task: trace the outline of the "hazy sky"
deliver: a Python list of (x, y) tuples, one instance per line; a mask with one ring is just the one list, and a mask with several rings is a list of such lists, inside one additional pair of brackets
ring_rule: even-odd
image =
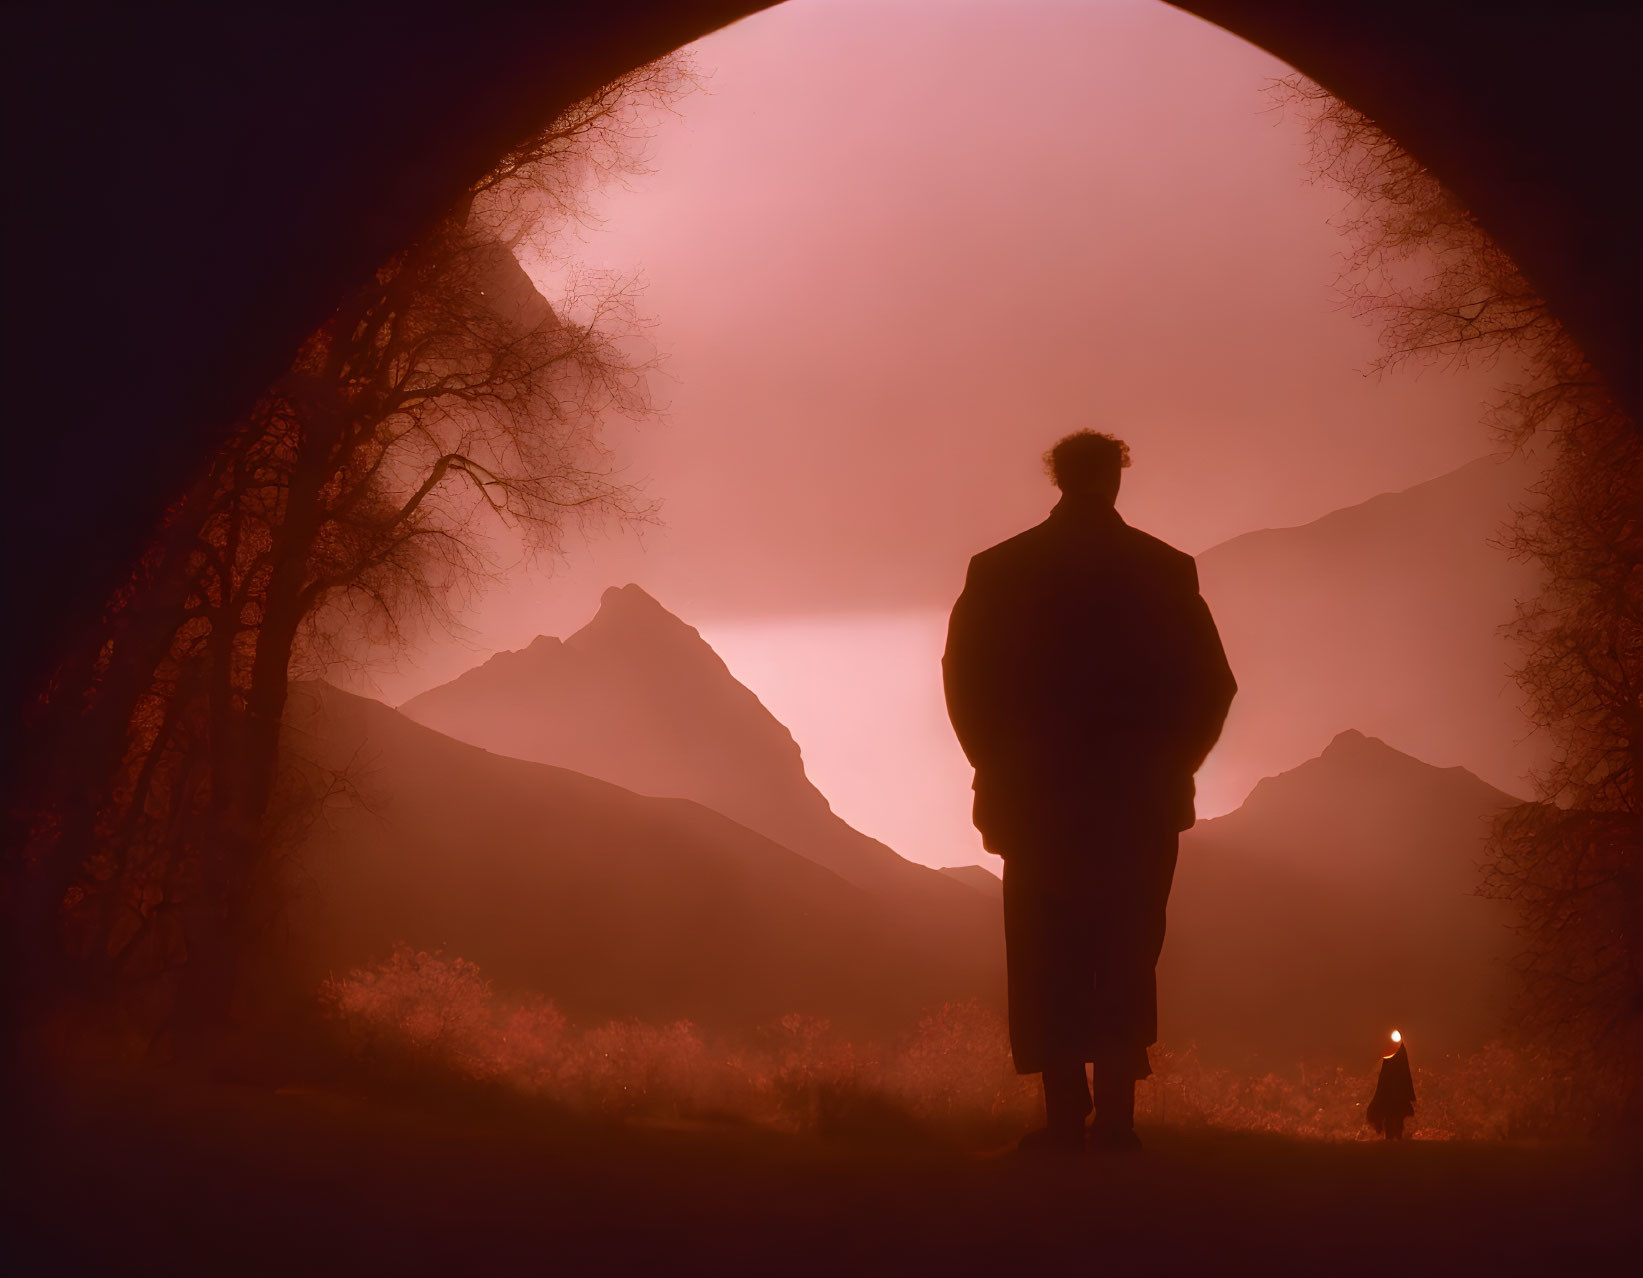
[(945, 617), (972, 553), (1041, 519), (1055, 497), (1038, 458), (1055, 437), (1086, 425), (1122, 434), (1134, 450), (1119, 508), (1129, 520), (1193, 553), (1251, 528), (1294, 524), (1453, 469), (1490, 448), (1477, 419), (1490, 377), (1431, 371), (1368, 378), (1376, 336), (1340, 310), (1331, 291), (1342, 242), (1330, 223), (1344, 197), (1306, 182), (1304, 133), (1263, 90), (1288, 67), (1221, 30), (1155, 1), (790, 0), (693, 46), (705, 86), (658, 129), (649, 174), (606, 196), (576, 255), (586, 264), (643, 273), (665, 420), (615, 437), (632, 475), (664, 502), (664, 527), (578, 551), (551, 575), (517, 570), (473, 612), (468, 644), (432, 644), (379, 684), (394, 702), (539, 633), (566, 633), (588, 619), (604, 586), (635, 580), (706, 636), (800, 740), (813, 777), (845, 817), (914, 858), (944, 864), (982, 859), (968, 822), (967, 774), (941, 714), (938, 663)]

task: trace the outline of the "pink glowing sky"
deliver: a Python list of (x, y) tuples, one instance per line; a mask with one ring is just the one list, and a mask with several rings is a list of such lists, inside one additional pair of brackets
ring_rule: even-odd
[(642, 274), (666, 420), (613, 436), (631, 476), (664, 502), (664, 527), (575, 549), (552, 573), (518, 567), (472, 611), (465, 641), (432, 640), (378, 678), (379, 693), (395, 703), (501, 650), (582, 625), (606, 586), (635, 580), (704, 634), (801, 742), (812, 776), (848, 821), (933, 865), (986, 861), (968, 823), (968, 777), (941, 710), (938, 661), (946, 615), (971, 553), (1040, 519), (1054, 499), (1038, 457), (1059, 434), (1087, 425), (1123, 434), (1135, 454), (1119, 507), (1129, 520), (1193, 553), (1252, 528), (1289, 525), (1450, 470), (1490, 449), (1478, 417), (1490, 375), (1429, 371), (1369, 378), (1375, 334), (1339, 310), (1331, 290), (1342, 242), (1330, 223), (1344, 197), (1306, 182), (1302, 128), (1273, 108), (1264, 86), (1289, 68), (1231, 35), (1153, 0), (1048, 3), (1043, 0), (790, 0), (693, 46), (704, 87), (657, 127), (650, 173), (601, 199), (602, 224), (583, 232), (573, 254), (585, 264)]

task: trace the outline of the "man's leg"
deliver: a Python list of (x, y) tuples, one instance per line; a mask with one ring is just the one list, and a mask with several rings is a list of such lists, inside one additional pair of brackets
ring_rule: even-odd
[(1085, 1063), (1081, 1060), (1061, 1060), (1047, 1064), (1042, 1073), (1047, 1130), (1053, 1139), (1082, 1147), (1085, 1121), (1093, 1106), (1086, 1078)]
[(1092, 1106), (1085, 1073), (1087, 1031), (1093, 998), (1092, 968), (1087, 954), (1081, 954), (1083, 926), (1076, 883), (1070, 883), (1065, 867), (1007, 857), (1004, 875), (1005, 931), (1008, 968), (1010, 1034), (1017, 1070), (1041, 1073), (1045, 1103), (1046, 1127), (1023, 1140), (1023, 1149), (1083, 1149), (1084, 1121)]
[(1136, 1066), (1133, 1054), (1125, 1053), (1122, 1057), (1110, 1056), (1095, 1062), (1093, 1100), (1096, 1117), (1090, 1132), (1091, 1145), (1100, 1148), (1140, 1148), (1134, 1137), (1134, 1089), (1136, 1081)]
[(1146, 1049), (1156, 1041), (1157, 999), (1155, 970), (1164, 940), (1166, 909), (1177, 857), (1178, 835), (1172, 830), (1145, 831), (1112, 850), (1125, 855), (1120, 864), (1126, 867), (1110, 884), (1096, 966), (1097, 1007), (1107, 1031), (1102, 1036), (1104, 1047), (1094, 1062), (1094, 1101), (1096, 1119), (1091, 1132), (1092, 1143), (1113, 1148), (1140, 1148), (1133, 1131), (1135, 1083), (1151, 1074)]

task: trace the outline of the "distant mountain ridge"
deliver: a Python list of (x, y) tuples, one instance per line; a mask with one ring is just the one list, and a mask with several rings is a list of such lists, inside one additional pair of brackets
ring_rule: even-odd
[(1510, 906), (1478, 895), (1490, 819), (1517, 801), (1460, 768), (1437, 769), (1357, 730), (1340, 733), (1319, 757), (1260, 783), (1238, 811), (1200, 824), (1183, 836), (1164, 954), (1159, 971), (1162, 1034), (1169, 1041), (1197, 1040), (1215, 1056), (1250, 1055), (1273, 1064), (1316, 1055), (1351, 1060), (1372, 1052), (1393, 1027), (1434, 1051), (1471, 1051), (1501, 1033), (1510, 989), (1510, 959), (1515, 950)]
[(498, 753), (575, 770), (643, 794), (687, 798), (718, 811), (869, 890), (968, 899), (959, 886), (935, 871), (908, 861), (841, 820), (805, 774), (801, 753), (791, 734), (731, 672), (695, 629), (673, 615), (635, 584), (606, 590), (595, 618), (564, 641), (541, 636), (523, 650), (500, 653), (456, 679), (407, 701), (401, 711), (415, 722)]
[(1526, 503), (1535, 472), (1524, 460), (1486, 457), (1430, 481), (1331, 513), (1306, 525), (1246, 533), (1197, 556), (1201, 587), (1216, 617), (1240, 689), (1222, 740), (1199, 783), (1213, 810), (1236, 805), (1257, 781), (1317, 755), (1344, 724), (1396, 742), (1419, 758), (1441, 766), (1464, 765), (1495, 786), (1513, 793), (1528, 793), (1522, 776), (1545, 760), (1545, 744), (1531, 732), (1512, 673), (1520, 653), (1500, 630), (1515, 617), (1517, 601), (1533, 597), (1541, 580), (1533, 565), (1514, 560), (1496, 544), (1515, 506)]
[[(1463, 1050), (1480, 1045), (1500, 1027), (1511, 941), (1503, 905), (1475, 895), (1487, 819), (1512, 799), (1462, 768), (1437, 768), (1358, 730), (1336, 733), (1319, 756), (1257, 784), (1241, 808), (1184, 835), (1160, 977), (1162, 1031), (1166, 1041), (1201, 1043), (1210, 1058), (1354, 1059), (1396, 1024), (1432, 1050)], [(534, 754), (548, 778), (603, 771), (605, 781), (675, 796), (675, 810), (721, 822), (745, 856), (783, 858), (792, 850), (861, 893), (875, 924), (806, 923), (782, 906), (776, 969), (793, 928), (880, 955), (893, 933), (904, 957), (882, 965), (889, 983), (926, 971), (922, 989), (996, 989), (1002, 970), (998, 880), (974, 865), (937, 871), (910, 864), (841, 822), (805, 776), (798, 745), (690, 627), (631, 585), (607, 591), (597, 618), (564, 642), (541, 638), (521, 652), (503, 654), (404, 707), (407, 716), (515, 759), (474, 751), (465, 757), (516, 770), (540, 767), (516, 758)], [(748, 935), (735, 910), (764, 910), (758, 898), (732, 891), (715, 934)], [(549, 802), (533, 800), (550, 830), (561, 822)], [(906, 1008), (907, 1001), (878, 990), (869, 1003)], [(713, 873), (691, 899), (705, 902), (719, 881)], [(635, 872), (621, 859), (606, 867), (616, 880)], [(832, 989), (832, 1016), (852, 998)], [(665, 860), (678, 835), (656, 836)], [(758, 963), (756, 948), (746, 942), (742, 961)], [(630, 793), (623, 802), (657, 804)]]
[(1002, 900), (1002, 883), (999, 877), (984, 867), (976, 865), (944, 867), (939, 872), (975, 889), (994, 900)]
[(1002, 1000), (1002, 942), (997, 907), (963, 885), (950, 884), (954, 906), (909, 919), (906, 900), (874, 895), (716, 812), (685, 800), (646, 797), (571, 771), (494, 754), (425, 728), (382, 704), (317, 683), (293, 688), (284, 745), (288, 766), (319, 770), (318, 790), (336, 773), (347, 777), (354, 800), (330, 802), (293, 858), (295, 918), (282, 960), (298, 991), (312, 991), (323, 976), (380, 961), (397, 942), (469, 959), (502, 988), (539, 991), (580, 1021), (633, 1017), (742, 1030), (794, 1011), (823, 1016), (856, 1033), (896, 1033), (929, 1004), (976, 998), (996, 1007)]
[[(896, 1035), (930, 1005), (969, 998), (1002, 1009), (1003, 957), (998, 880), (977, 866), (944, 871), (969, 911), (930, 910), (930, 900), (868, 892), (698, 803), (645, 797), (564, 769), (499, 756), (434, 732), (377, 703), (320, 685), (294, 689), (286, 745), (288, 761), (347, 776), (356, 801), (331, 803), (292, 860), (302, 884), (288, 963), (297, 991), (311, 991), (322, 976), (379, 961), (397, 941), (470, 959), (503, 989), (540, 991), (581, 1021), (630, 1016), (744, 1030), (795, 1010), (826, 1017), (850, 1033)], [(1358, 1062), (1396, 1025), (1426, 1052), (1471, 1050), (1500, 1031), (1513, 943), (1505, 905), (1476, 896), (1476, 860), (1489, 816), (1511, 800), (1460, 769), (1435, 769), (1361, 733), (1343, 732), (1320, 757), (1262, 784), (1245, 808), (1184, 835), (1159, 979), (1161, 1036), (1169, 1045), (1199, 1044), (1206, 1059), (1286, 1068), (1301, 1059)]]

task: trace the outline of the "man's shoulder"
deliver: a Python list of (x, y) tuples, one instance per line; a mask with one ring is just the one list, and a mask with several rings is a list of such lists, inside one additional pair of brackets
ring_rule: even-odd
[(1196, 591), (1198, 583), (1195, 558), (1159, 538), (1135, 528), (1125, 525), (1125, 540), (1129, 553), (1152, 570), (1172, 578)]
[(971, 559), (971, 568), (985, 570), (1005, 567), (1024, 558), (1038, 554), (1045, 540), (1048, 523), (1040, 523), (977, 553)]
[(1179, 566), (1184, 565), (1195, 564), (1194, 558), (1159, 538), (1129, 525), (1125, 525), (1126, 536), (1137, 552), (1154, 557), (1161, 561)]
[[(1070, 543), (1067, 527), (1058, 528), (1053, 520), (1047, 520), (973, 555), (970, 565), (972, 575), (992, 577), (1014, 573), (1037, 563), (1059, 564), (1072, 547), (1087, 549), (1089, 544), (1081, 539)], [(1126, 524), (1119, 523), (1116, 537), (1103, 542), (1149, 572), (1197, 590), (1196, 562), (1193, 557), (1177, 549), (1161, 539)]]

